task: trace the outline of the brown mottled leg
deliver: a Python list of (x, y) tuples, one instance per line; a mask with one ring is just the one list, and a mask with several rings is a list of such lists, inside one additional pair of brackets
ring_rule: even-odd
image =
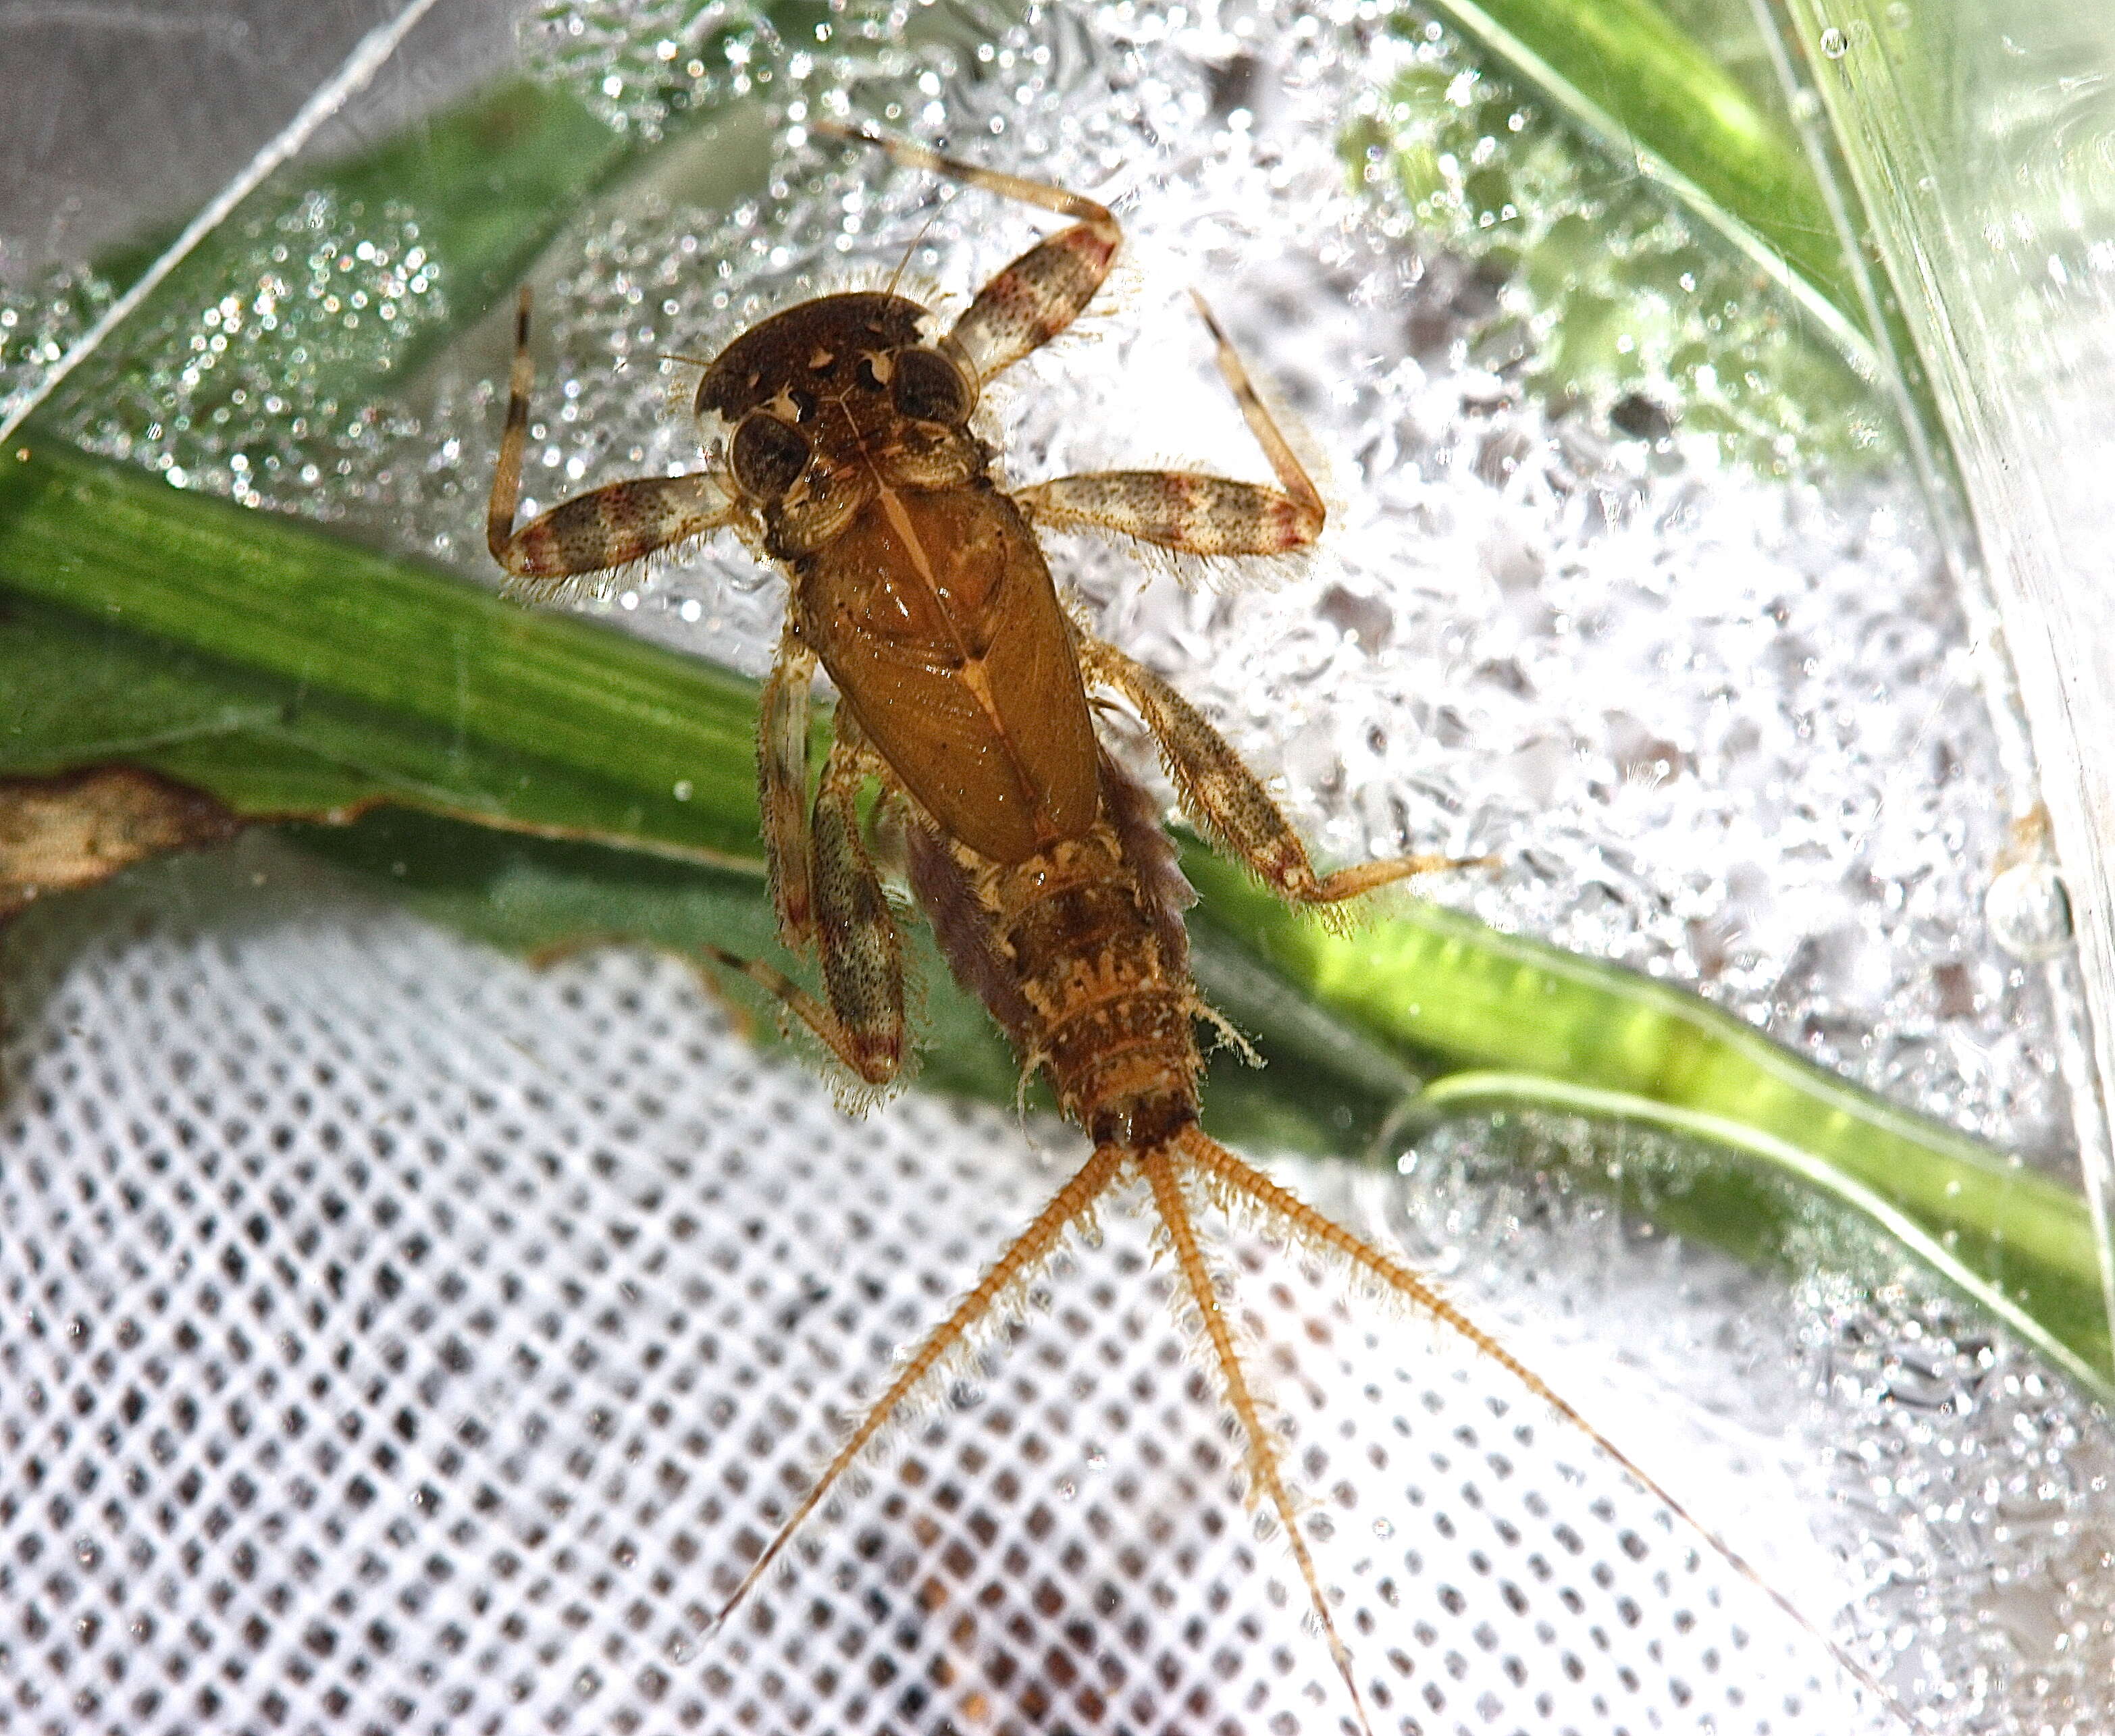
[(1063, 331), (1084, 311), (1104, 280), (1122, 238), (1119, 224), (1105, 206), (1061, 188), (965, 163), (912, 144), (825, 122), (813, 129), (822, 135), (879, 147), (901, 165), (923, 169), (1078, 220), (1073, 225), (1028, 251), (989, 280), (953, 327), (950, 337), (983, 382), (990, 378)]
[(865, 1414), (723, 1607), (717, 1620), (723, 1621), (738, 1606), (842, 1476), (917, 1391), (947, 1367), (980, 1325), (1003, 1317), (1011, 1299), (1044, 1267), (1068, 1230), (1090, 1218), (1096, 1205), (1117, 1177), (1128, 1154), (1117, 1147), (1101, 1147), (1010, 1244), (943, 1322), (933, 1331)]
[(571, 581), (608, 572), (665, 548), (705, 534), (732, 521), (738, 507), (726, 484), (711, 472), (672, 478), (643, 478), (615, 483), (568, 500), (517, 529), (514, 529), (534, 369), (528, 347), (530, 293), (525, 286), (519, 301), (508, 410), (488, 509), (488, 543), (492, 555), (520, 589), (539, 597), (556, 597), (571, 589)]
[(815, 937), (811, 870), (808, 781), (809, 702), (816, 656), (789, 630), (761, 696), (758, 746), (762, 834), (782, 942), (789, 950), (801, 954), (811, 949)]
[(1250, 1390), (1232, 1333), (1201, 1251), (1190, 1208), (1169, 1151), (1163, 1147), (1145, 1152), (1140, 1159), (1177, 1268), (1199, 1316), (1200, 1324), (1221, 1372), (1227, 1398), (1246, 1438), (1250, 1500), (1266, 1497), (1275, 1509), (1342, 1677), (1352, 1697), (1362, 1728), (1370, 1730), (1348, 1653), (1333, 1622), (1312, 1555), (1297, 1524), (1296, 1509), (1279, 1467), (1278, 1450), (1260, 1407)]
[(902, 1068), (905, 1043), (904, 966), (898, 923), (860, 836), (856, 804), (860, 782), (870, 767), (871, 751), (842, 709), (809, 828), (808, 882), (812, 905), (810, 929), (820, 955), (827, 997), (820, 1001), (770, 965), (709, 946), (704, 950), (723, 965), (743, 973), (769, 992), (866, 1086), (882, 1089), (893, 1083)]
[(814, 924), (829, 1004), (837, 1016), (850, 1047), (840, 1053), (859, 1076), (873, 1086), (892, 1082), (902, 1064), (906, 1022), (903, 957), (898, 923), (860, 835), (856, 801), (860, 784), (869, 768), (870, 752), (841, 706), (837, 721), (837, 736), (824, 768), (812, 818), (811, 854)]
[(1298, 836), (1252, 772), (1212, 726), (1164, 681), (1113, 647), (1091, 639), (1080, 643), (1081, 666), (1090, 684), (1117, 690), (1135, 708), (1158, 745), (1186, 814), (1289, 903), (1331, 905), (1391, 882), (1440, 869), (1489, 865), (1489, 859), (1421, 855), (1367, 863), (1318, 876)]
[(1319, 537), (1327, 512), (1319, 492), (1253, 387), (1236, 352), (1202, 299), (1192, 295), (1213, 337), (1218, 365), (1272, 468), (1281, 489), (1188, 472), (1131, 471), (1083, 474), (1017, 490), (1012, 498), (1036, 521), (1053, 527), (1104, 530), (1200, 557), (1278, 555), (1306, 547)]
[(1013, 500), (1036, 524), (1052, 529), (1104, 532), (1202, 557), (1249, 557), (1290, 553), (1311, 545), (1319, 529), (1320, 516), (1269, 488), (1207, 474), (1173, 471), (1116, 471), (1072, 475), (1014, 491)]

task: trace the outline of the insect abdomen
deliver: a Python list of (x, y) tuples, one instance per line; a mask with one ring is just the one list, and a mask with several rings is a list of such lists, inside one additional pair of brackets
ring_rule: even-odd
[[(1182, 960), (1168, 956), (1165, 894), (1154, 877), (1138, 873), (1119, 831), (1105, 817), (1083, 836), (1012, 868), (983, 864), (977, 891), (990, 918), (988, 978), (1000, 978), (998, 992), (984, 995), (1022, 1050), (1048, 1071), (1062, 1110), (1100, 1143), (1145, 1144), (1163, 1139), (1195, 1120), (1200, 1058), (1193, 1032), (1198, 1000)], [(1115, 772), (1104, 760), (1104, 780)]]

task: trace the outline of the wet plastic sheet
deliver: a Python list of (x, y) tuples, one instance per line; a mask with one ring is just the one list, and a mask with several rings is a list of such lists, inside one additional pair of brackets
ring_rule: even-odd
[[(727, 1632), (709, 1631), (719, 1599), (865, 1390), (1057, 1179), (1067, 1135), (913, 1102), (854, 1128), (803, 1074), (756, 1063), (677, 965), (602, 954), (534, 973), (451, 940), (255, 845), (35, 918), (11, 946), (0, 1195), (0, 1601), (9, 1614), (0, 1716), (22, 1729), (1339, 1728), (1348, 1707), (1285, 1555), (1233, 1497), (1238, 1457), (1134, 1224), (1114, 1216), (1037, 1315)], [(1539, 332), (1378, 189), (1349, 186), (1333, 130), (1391, 42), (1350, 7), (1236, 79), (1242, 13), (1187, 36), (1161, 14), (1066, 8), (925, 86), (916, 63), (849, 81), (870, 112), (900, 99), (1096, 189), (1129, 176), (1138, 273), (1118, 321), (1038, 364), (1001, 424), (1022, 476), (1174, 456), (1254, 474), (1177, 283), (1196, 280), (1337, 460), (1339, 539), (1326, 565), (1272, 593), (1181, 593), (1091, 549), (1062, 555), (1103, 629), (1178, 680), (1258, 759), (1333, 856), (1420, 844), (1508, 852), (1517, 872), (1454, 891), (1488, 916), (1694, 983), (1878, 1087), (2051, 1161), (2065, 1156), (2044, 1001), (1983, 929), (1975, 900), (2003, 831), (1993, 752), (1907, 483), (1883, 466), (1841, 487), (1763, 476), (1514, 388)], [(1453, 1284), (1786, 1590), (1961, 1729), (2095, 1715), (2110, 1631), (2092, 1502), (2107, 1473), (2106, 1438), (2063, 1387), (1931, 1294), (1828, 1244), (1793, 1289), (1659, 1239), (1567, 1189), (1549, 1128), (1518, 1167), (1504, 1130), (1453, 1130), (1406, 1147), (1406, 1179), (1296, 1175)], [(1235, 1243), (1228, 1276), (1258, 1340), (1363, 1686), (1382, 1728), (1853, 1728), (1826, 1660), (1590, 1451), (1468, 1359), (1275, 1256)], [(933, 192), (867, 158), (770, 222), (663, 202), (596, 215), (546, 282), (545, 365), (575, 388), (534, 459), (542, 492), (694, 454), (635, 358), (681, 346), (846, 263), (840, 240), (886, 228), (892, 265)], [(415, 410), (296, 437), (278, 481), (237, 479), (229, 439), (102, 405), (132, 458), (266, 504), (316, 511), (468, 568), (489, 470), (498, 345), (438, 363)], [(715, 554), (610, 610), (755, 666), (774, 639), (778, 597)], [(911, 261), (958, 297), (1036, 227), (958, 199)]]

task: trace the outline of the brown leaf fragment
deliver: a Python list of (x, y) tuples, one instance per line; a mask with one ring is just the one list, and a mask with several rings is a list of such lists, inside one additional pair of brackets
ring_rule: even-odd
[(0, 921), (10, 918), (44, 892), (81, 888), (98, 883), (131, 863), (168, 850), (213, 845), (232, 836), (242, 823), (232, 812), (209, 795), (150, 772), (121, 765), (94, 767), (48, 776), (0, 778)]

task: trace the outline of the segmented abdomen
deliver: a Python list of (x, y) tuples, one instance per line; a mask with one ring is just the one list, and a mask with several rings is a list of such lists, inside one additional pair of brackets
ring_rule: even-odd
[(1136, 824), (1144, 795), (1104, 758), (1101, 815), (1085, 833), (1016, 864), (997, 864), (930, 832), (913, 835), (912, 883), (956, 976), (992, 1010), (1028, 1064), (1047, 1070), (1063, 1111), (1099, 1143), (1140, 1147), (1164, 1139), (1195, 1120), (1200, 1059), (1192, 1026), (1200, 1006), (1188, 973), (1180, 909), (1189, 895), (1163, 835), (1149, 823)]
[(1030, 1053), (1042, 1056), (1064, 1111), (1097, 1140), (1137, 1144), (1171, 1133), (1195, 1118), (1199, 1058), (1192, 1028), (1195, 996), (1185, 970), (1169, 969), (1151, 914), (1143, 908), (1132, 878), (1106, 856), (1107, 873), (1093, 875), (1106, 840), (1092, 836), (1068, 854), (1077, 882), (1049, 871), (1043, 885), (1035, 885), (1000, 936), (1009, 944), (1024, 995), (1042, 1028), (1027, 1035)]

